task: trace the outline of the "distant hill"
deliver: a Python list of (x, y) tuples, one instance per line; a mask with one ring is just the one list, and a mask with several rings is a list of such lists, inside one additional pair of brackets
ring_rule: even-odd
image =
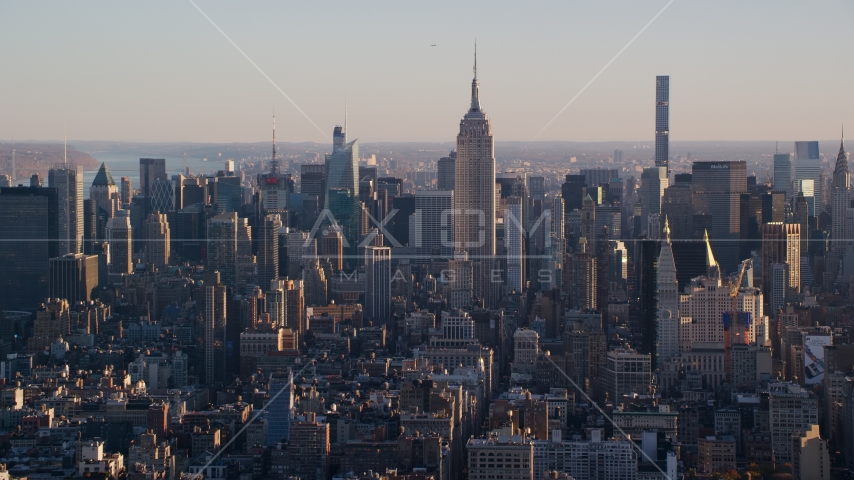
[[(52, 166), (64, 163), (64, 148), (63, 144), (49, 143), (0, 143), (0, 174), (12, 175), (12, 153), (14, 148), (16, 154), (17, 178), (20, 184), (22, 179), (27, 179), (36, 172), (46, 177), (48, 171)], [(73, 146), (67, 145), (67, 160), (69, 164), (75, 164), (80, 166), (85, 170), (96, 169), (99, 165), (97, 161), (87, 153), (78, 151)]]

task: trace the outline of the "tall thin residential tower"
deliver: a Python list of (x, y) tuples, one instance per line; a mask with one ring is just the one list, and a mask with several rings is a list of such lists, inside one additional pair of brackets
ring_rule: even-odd
[(656, 76), (656, 109), (655, 142), (655, 167), (667, 167), (668, 176), (670, 171), (668, 159), (669, 155), (669, 76)]
[(479, 102), (479, 84), (476, 74), (476, 49), (475, 51), (474, 74), (471, 89), (471, 106), (460, 123), (460, 131), (457, 138), (457, 154), (455, 164), (455, 244), (457, 250), (464, 250), (472, 263), (474, 284), (473, 288), (475, 296), (484, 300), (486, 307), (494, 303), (499, 283), (492, 282), (492, 264), (495, 260), (496, 246), (495, 217), (495, 170), (494, 143), (489, 119), (481, 109)]

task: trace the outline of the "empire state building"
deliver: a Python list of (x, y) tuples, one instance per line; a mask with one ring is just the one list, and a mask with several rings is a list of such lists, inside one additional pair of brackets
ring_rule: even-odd
[(496, 236), (495, 225), (495, 171), (494, 142), (488, 117), (482, 110), (479, 101), (479, 84), (476, 74), (476, 52), (475, 50), (474, 73), (471, 89), (471, 106), (461, 121), (457, 142), (455, 169), (455, 190), (454, 195), (455, 209), (454, 228), (456, 257), (464, 250), (472, 266), (472, 288), (474, 296), (484, 301), (484, 306), (489, 307), (495, 304), (501, 283), (500, 272), (495, 271)]

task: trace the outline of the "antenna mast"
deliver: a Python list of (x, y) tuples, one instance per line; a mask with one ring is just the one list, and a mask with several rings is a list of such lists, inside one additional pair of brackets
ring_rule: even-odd
[(276, 143), (275, 130), (276, 132), (275, 123), (275, 114), (274, 112), (272, 121), (273, 127), (273, 133), (272, 152), (271, 169), (271, 173), (276, 174), (278, 173), (278, 162), (276, 156)]

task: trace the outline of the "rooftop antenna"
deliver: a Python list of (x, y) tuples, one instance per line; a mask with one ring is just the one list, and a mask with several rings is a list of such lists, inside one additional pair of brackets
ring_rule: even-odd
[(477, 78), (477, 63), (476, 44), (476, 40), (475, 38), (474, 51), (474, 63), (473, 70), (474, 78)]
[(347, 103), (347, 97), (345, 93), (345, 110), (344, 131), (344, 142), (346, 145), (347, 139), (347, 123), (348, 117), (347, 112), (348, 114)]
[(189, 173), (187, 167), (187, 155), (185, 151), (183, 154), (183, 169), (185, 176), (189, 177)]
[(14, 183), (17, 179), (16, 162), (16, 151), (13, 147), (12, 156), (12, 180)]
[(778, 154), (779, 152), (779, 142), (777, 142), (779, 141), (775, 142), (775, 154)]
[(271, 173), (275, 174), (278, 173), (278, 163), (276, 157), (276, 145), (275, 130), (276, 132), (275, 123), (275, 109), (273, 109), (273, 115), (272, 119), (273, 131), (272, 153), (271, 168)]
[(67, 168), (67, 131), (64, 131), (64, 163)]

